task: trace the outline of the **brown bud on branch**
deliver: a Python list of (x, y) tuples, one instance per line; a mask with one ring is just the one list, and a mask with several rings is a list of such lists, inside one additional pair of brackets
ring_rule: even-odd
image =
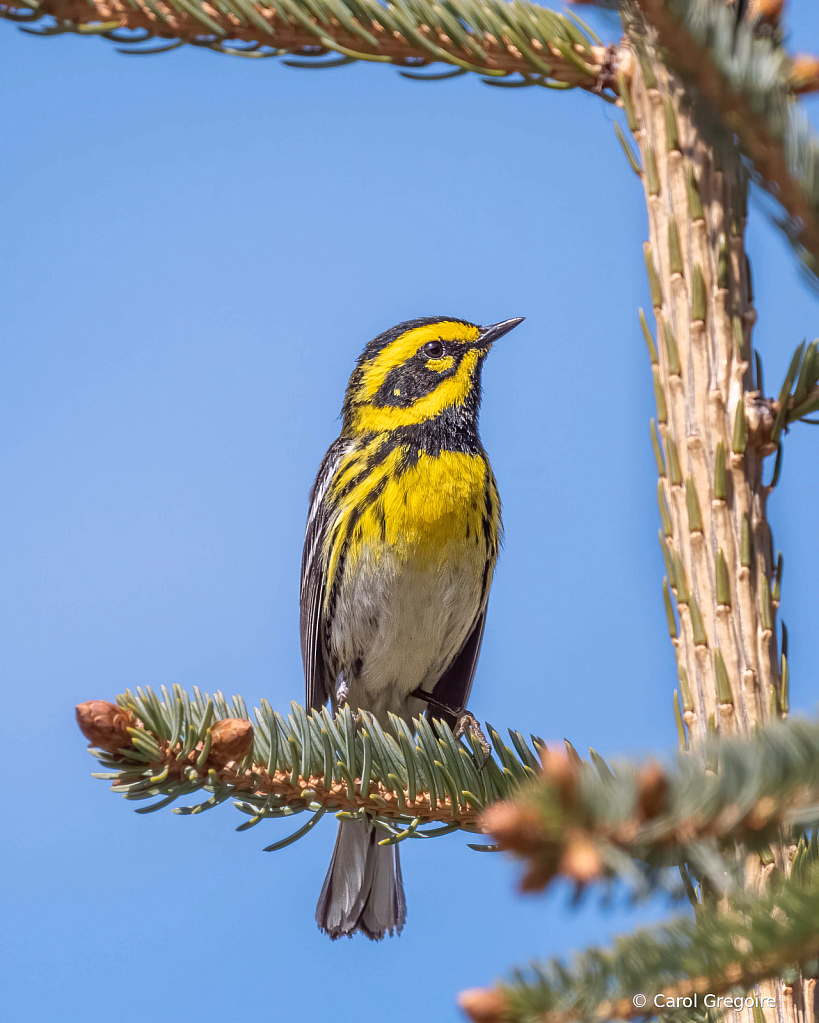
[(544, 858), (531, 857), (527, 862), (526, 869), (519, 881), (519, 890), (525, 894), (543, 891), (558, 874), (558, 865)]
[(799, 94), (811, 93), (819, 91), (819, 57), (804, 54), (795, 56), (792, 60), (791, 67), (788, 78), (793, 92)]
[(664, 767), (653, 761), (642, 768), (637, 778), (637, 801), (641, 822), (652, 819), (661, 813), (665, 807), (668, 791), (668, 780)]
[(785, 4), (785, 0), (757, 0), (751, 11), (753, 17), (775, 26), (779, 24)]
[(595, 845), (590, 839), (581, 833), (575, 837), (571, 838), (559, 861), (558, 869), (561, 874), (577, 882), (581, 887), (600, 877), (603, 871), (603, 863), (600, 855)]
[(483, 831), (494, 836), (501, 847), (524, 856), (533, 854), (543, 845), (544, 837), (541, 819), (535, 807), (521, 802), (501, 801), (490, 806), (482, 813), (479, 824)]
[(252, 725), (248, 720), (241, 718), (226, 718), (217, 721), (211, 728), (212, 742), (209, 755), (209, 759), (223, 763), (242, 760), (252, 748), (254, 735)]
[(561, 804), (566, 809), (573, 805), (578, 774), (578, 767), (564, 754), (554, 752), (545, 747), (541, 753), (542, 773), (541, 777), (556, 790)]
[(469, 1019), (475, 1023), (500, 1023), (507, 1018), (507, 1011), (508, 1007), (506, 998), (502, 992), (496, 988), (476, 988), (461, 992), (458, 998), (458, 1004)]
[(113, 752), (119, 749), (131, 747), (132, 743), (127, 731), (128, 727), (137, 727), (138, 723), (129, 709), (121, 707), (117, 704), (102, 700), (91, 700), (76, 705), (76, 718), (78, 726), (89, 741), (90, 745)]

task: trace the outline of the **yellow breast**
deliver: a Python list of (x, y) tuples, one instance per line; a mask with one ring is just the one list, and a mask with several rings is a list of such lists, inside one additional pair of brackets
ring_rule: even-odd
[(423, 547), (433, 550), (454, 540), (463, 540), (469, 532), (473, 538), (481, 532), (485, 512), (486, 464), (479, 456), (444, 451), (435, 457), (421, 451), (417, 464), (397, 477), (389, 478), (381, 495), (366, 518), (374, 527), (383, 513), (386, 526), (385, 542), (395, 547)]
[[(359, 471), (357, 485), (350, 487), (338, 503), (327, 538), (328, 578), (333, 579), (343, 554), (346, 570), (353, 568), (365, 550), (371, 559), (386, 549), (399, 562), (411, 561), (421, 566), (466, 558), (482, 565), (489, 559), (493, 564), (496, 556), (500, 514), (495, 482), (487, 462), (481, 455), (445, 451), (433, 456), (421, 450), (415, 463), (407, 465), (405, 449), (397, 447), (369, 473)], [(356, 474), (347, 472), (347, 480)]]

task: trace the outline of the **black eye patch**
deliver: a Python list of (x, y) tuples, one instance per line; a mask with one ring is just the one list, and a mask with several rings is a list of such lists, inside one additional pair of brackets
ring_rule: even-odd
[(426, 346), (417, 354), (421, 355), (421, 365), (415, 357), (390, 371), (382, 385), (374, 396), (373, 401), (376, 406), (409, 407), (417, 400), (432, 392), (439, 385), (441, 381), (455, 372), (456, 366), (443, 371), (427, 369), (425, 363), (427, 358), (440, 358), (441, 355), (429, 356), (424, 353)]

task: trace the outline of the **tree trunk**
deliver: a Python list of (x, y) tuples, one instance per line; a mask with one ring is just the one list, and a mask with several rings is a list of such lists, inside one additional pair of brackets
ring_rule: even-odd
[[(645, 255), (657, 332), (652, 339), (645, 321), (657, 399), (657, 424), (651, 426), (660, 474), (658, 492), (662, 525), (661, 540), (668, 578), (663, 586), (678, 669), (683, 718), (688, 742), (695, 746), (711, 732), (746, 735), (763, 722), (788, 715), (787, 679), (784, 687), (775, 631), (782, 563), (775, 558), (765, 505), (772, 486), (763, 482), (766, 457), (778, 450), (770, 441), (774, 416), (771, 402), (762, 396), (754, 369), (752, 330), (756, 320), (749, 262), (743, 246), (747, 207), (747, 175), (733, 147), (706, 132), (707, 120), (678, 79), (655, 55), (645, 36), (632, 32), (636, 57), (624, 105), (641, 154), (649, 224)], [(814, 1023), (814, 980), (791, 988), (776, 980), (760, 987), (761, 996), (775, 995), (778, 1007), (764, 1011), (770, 1023)], [(788, 841), (774, 851), (774, 862), (763, 863), (758, 856), (748, 857), (747, 886), (759, 890), (774, 870), (788, 872), (794, 848)], [(736, 1019), (759, 1023), (758, 1010), (740, 1010)]]

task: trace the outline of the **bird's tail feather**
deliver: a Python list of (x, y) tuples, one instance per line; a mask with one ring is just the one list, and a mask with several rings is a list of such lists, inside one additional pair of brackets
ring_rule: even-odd
[(399, 934), (407, 917), (398, 846), (379, 846), (376, 828), (368, 820), (348, 820), (340, 823), (333, 855), (317, 905), (316, 920), (320, 928), (333, 939), (360, 931), (373, 940), (380, 940), (388, 934)]

